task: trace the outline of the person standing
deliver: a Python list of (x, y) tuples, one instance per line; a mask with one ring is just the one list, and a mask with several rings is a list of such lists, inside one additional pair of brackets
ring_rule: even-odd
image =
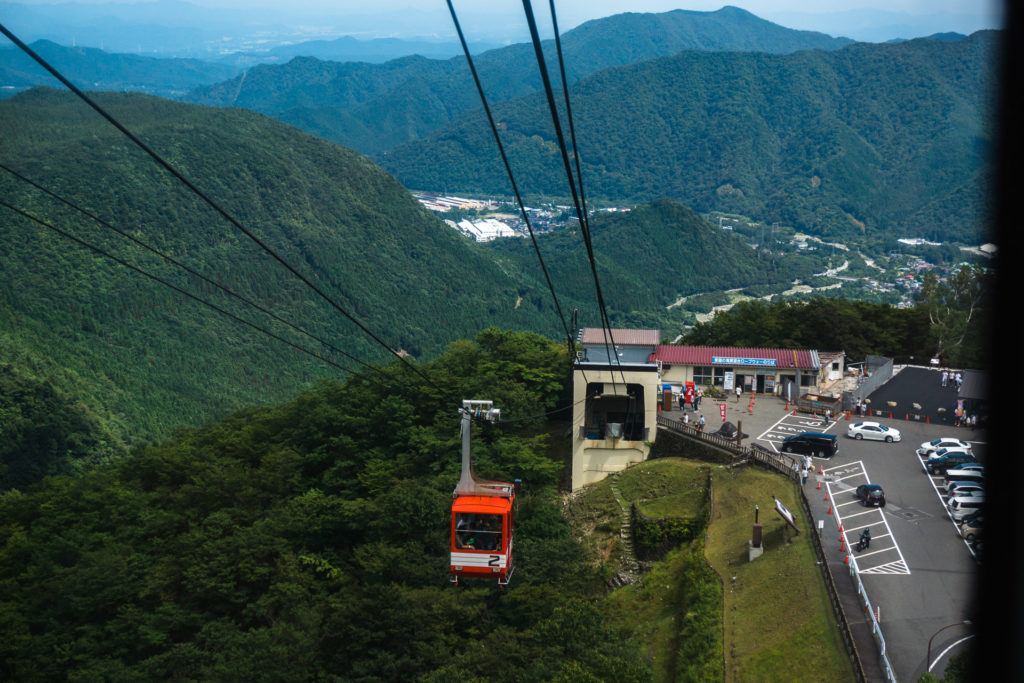
[(949, 377), (949, 373), (947, 370), (943, 370), (941, 374), (941, 387), (947, 387)]
[(743, 391), (741, 385), (737, 384), (736, 388), (735, 389), (736, 399), (736, 403), (738, 404), (740, 400)]
[(699, 410), (700, 403), (703, 397), (703, 392), (702, 388), (698, 388), (695, 397), (694, 410), (700, 411)]
[(962, 384), (962, 374), (961, 372), (957, 372), (955, 376), (955, 380), (957, 389), (959, 390)]
[(813, 465), (812, 460), (810, 455), (804, 455), (804, 468), (808, 470), (812, 469)]
[(698, 426), (698, 431), (703, 432), (705, 424), (705, 419), (702, 413), (699, 417)]
[(689, 422), (689, 413), (684, 412), (683, 417), (683, 422), (685, 426), (688, 426)]

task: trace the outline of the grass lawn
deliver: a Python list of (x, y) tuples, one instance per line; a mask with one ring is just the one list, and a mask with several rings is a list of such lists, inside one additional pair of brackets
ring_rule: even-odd
[[(706, 482), (706, 464), (675, 458), (665, 458), (650, 461), (631, 467), (618, 476), (619, 490), (628, 502), (636, 502), (644, 513), (652, 517), (694, 517), (700, 513)], [(621, 543), (619, 533), (621, 510), (610, 489), (610, 479), (587, 487), (571, 500), (567, 507), (567, 515), (579, 539), (596, 563), (604, 565), (609, 577), (616, 573), (621, 556)]]
[(700, 540), (669, 552), (664, 560), (654, 563), (637, 583), (616, 590), (606, 599), (606, 610), (609, 620), (629, 633), (651, 665), (655, 682), (687, 681), (721, 681), (723, 673), (722, 614), (722, 590), (718, 579), (704, 560)]
[[(808, 533), (813, 533), (812, 521), (804, 516), (796, 488), (785, 478), (752, 467), (732, 469), (716, 468), (713, 472), (714, 510), (707, 535), (705, 555), (724, 580), (726, 663), (726, 679), (732, 681), (850, 681), (855, 677), (836, 624)], [(764, 554), (753, 562), (747, 562), (747, 542), (750, 538), (755, 503), (761, 507), (760, 520), (764, 528)], [(801, 533), (797, 536), (774, 511), (773, 494), (795, 514)]]

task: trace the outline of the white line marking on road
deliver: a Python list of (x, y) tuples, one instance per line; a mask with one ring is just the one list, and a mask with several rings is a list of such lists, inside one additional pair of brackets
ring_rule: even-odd
[[(849, 515), (844, 519), (849, 519), (874, 512), (878, 512), (881, 518), (881, 523), (885, 524), (885, 535), (889, 535), (895, 545), (891, 547), (866, 554), (860, 555), (861, 558), (890, 550), (895, 550), (899, 556), (899, 562), (903, 563), (905, 571), (899, 573), (910, 576), (911, 572), (907, 565), (905, 559), (900, 550), (884, 513), (881, 508), (873, 508), (862, 512)], [(850, 463), (848, 467), (858, 466), (865, 477), (870, 481), (862, 461), (857, 461), (854, 463)], [(834, 512), (837, 525), (842, 524), (844, 518), (840, 515), (837, 507)], [(831, 482), (826, 483), (826, 488), (830, 497), (834, 498)], [(852, 557), (855, 568), (859, 571), (858, 557)]]
[(858, 477), (862, 476), (866, 477), (866, 473), (864, 472), (863, 472), (843, 477), (838, 478), (840, 479), (834, 479), (835, 482), (842, 481), (846, 479)]
[(884, 574), (888, 575), (899, 574), (905, 574), (910, 573), (904, 561), (894, 561), (859, 571), (862, 574)]
[(854, 504), (858, 504), (861, 502), (858, 500), (852, 500), (854, 501), (850, 501), (843, 503), (837, 503), (834, 507), (839, 507)]
[(786, 414), (770, 427), (761, 434), (757, 439), (763, 439), (765, 435), (770, 432), (784, 420), (788, 417), (790, 417), (790, 413), (786, 413)]
[(884, 521), (874, 522), (856, 527), (852, 527), (848, 529), (844, 529), (845, 533), (849, 534), (849, 533), (868, 527), (884, 523)]
[(898, 547), (894, 545), (890, 547), (866, 553), (860, 553), (856, 559), (860, 559), (891, 550), (897, 550), (898, 553)]
[(870, 514), (877, 511), (878, 510), (873, 509), (871, 510), (867, 510), (863, 512), (855, 513), (847, 516), (846, 519), (850, 519), (851, 518), (868, 514)]
[(961, 643), (973, 637), (977, 634), (971, 634), (953, 643), (940, 653), (936, 657), (928, 666), (929, 673), (932, 669), (947, 652)]
[[(925, 460), (918, 456), (923, 469), (929, 476), (929, 479), (938, 498), (942, 508), (953, 525), (955, 532), (959, 535), (960, 530), (959, 526), (952, 516), (947, 504), (948, 496), (940, 491), (936, 481), (945, 481), (944, 475), (930, 475), (928, 472)], [(965, 544), (972, 558), (976, 558), (976, 554), (972, 546), (965, 541)]]

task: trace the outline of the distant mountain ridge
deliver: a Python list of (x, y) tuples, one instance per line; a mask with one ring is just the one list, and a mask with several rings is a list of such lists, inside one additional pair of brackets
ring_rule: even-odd
[[(328, 63), (302, 58), (283, 65), (261, 65), (223, 83), (196, 89), (187, 99), (203, 104), (249, 108), (283, 120), (318, 135), (373, 155), (436, 130), (480, 107), (463, 57), (443, 61), (409, 58), (374, 66)], [(727, 7), (714, 12), (675, 11), (658, 14), (621, 14), (587, 22), (562, 35), (568, 75), (572, 82), (601, 70), (689, 50), (734, 50), (784, 53), (808, 49), (838, 50), (852, 41), (811, 32), (791, 30), (768, 22), (742, 9)], [(497, 102), (539, 91), (541, 81), (530, 44), (517, 44), (476, 55), (475, 60), (489, 97)], [(550, 56), (554, 60), (553, 41), (545, 42)]]
[[(137, 55), (110, 53), (96, 48), (63, 46), (48, 40), (38, 40), (29, 46), (57, 68), (79, 87), (92, 90), (125, 91), (138, 91), (170, 97), (180, 96), (195, 87), (220, 81), (237, 73), (237, 69), (229, 65), (212, 63), (196, 59), (174, 58), (157, 58)], [(39, 85), (53, 86), (58, 84), (54, 78), (21, 50), (13, 47), (0, 50), (0, 86), (13, 92)]]
[[(671, 196), (701, 211), (721, 210), (789, 224), (812, 233), (874, 237), (897, 228), (907, 234), (978, 243), (987, 226), (988, 159), (993, 141), (991, 122), (996, 33), (986, 30), (961, 41), (919, 39), (897, 44), (856, 44), (837, 51), (807, 51), (786, 55), (696, 51), (602, 71), (575, 86), (574, 105), (585, 177), (591, 196), (616, 201), (645, 201)], [(507, 192), (508, 183), (485, 121), (476, 113), (446, 129), (388, 152), (381, 162), (408, 187), (468, 192)], [(552, 156), (554, 136), (544, 98), (533, 95), (498, 104), (494, 111), (525, 191), (556, 196), (568, 193), (560, 164)]]

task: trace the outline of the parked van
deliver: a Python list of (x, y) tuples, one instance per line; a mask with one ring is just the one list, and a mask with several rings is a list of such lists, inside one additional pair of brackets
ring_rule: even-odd
[(782, 442), (781, 451), (788, 453), (795, 453), (822, 458), (833, 457), (837, 452), (839, 447), (837, 435), (819, 432), (803, 432), (803, 433), (786, 437)]
[(950, 469), (955, 469), (958, 465), (977, 462), (975, 457), (971, 452), (957, 451), (950, 451), (946, 448), (947, 452), (941, 455), (937, 454), (931, 457), (927, 460), (926, 465), (929, 473), (933, 475), (945, 474)]
[(947, 470), (945, 479), (946, 489), (948, 492), (950, 483), (956, 481), (980, 483), (984, 483), (984, 470), (980, 469), (962, 469), (958, 467), (956, 468)]
[(984, 496), (978, 496), (976, 497), (954, 497), (949, 503), (949, 510), (955, 522), (961, 522), (966, 515), (976, 512), (984, 506)]

